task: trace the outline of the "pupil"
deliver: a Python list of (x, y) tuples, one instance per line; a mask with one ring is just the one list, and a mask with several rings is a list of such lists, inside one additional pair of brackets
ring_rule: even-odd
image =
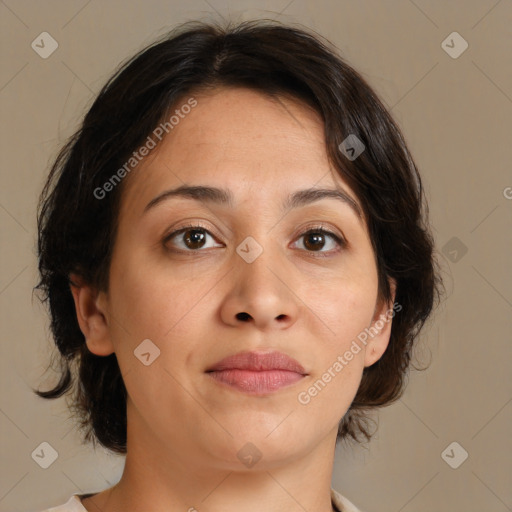
[(202, 241), (204, 241), (204, 233), (200, 230), (195, 229), (191, 230), (187, 230), (185, 238), (187, 243), (191, 243), (194, 247), (197, 243), (200, 247)]
[(317, 234), (312, 233), (306, 238), (306, 242), (305, 246), (309, 248), (309, 243), (312, 239), (313, 241), (313, 249), (321, 247), (318, 244), (319, 241), (321, 245), (323, 245), (322, 240), (323, 242), (323, 235), (321, 234), (315, 233)]

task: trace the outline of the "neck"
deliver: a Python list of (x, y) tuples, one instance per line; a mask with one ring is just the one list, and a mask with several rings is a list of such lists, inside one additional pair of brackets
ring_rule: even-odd
[(82, 502), (88, 511), (111, 512), (115, 510), (130, 512), (181, 510), (191, 512), (200, 512), (210, 510), (221, 510), (225, 512), (255, 512), (263, 510), (270, 512), (297, 512), (307, 510), (311, 512), (333, 512), (330, 490), (336, 437), (336, 429), (330, 432), (313, 451), (301, 456), (288, 458), (286, 462), (262, 459), (250, 469), (241, 469), (210, 460), (207, 453), (201, 457), (178, 443), (164, 445), (145, 429), (128, 428), (127, 453), (123, 474), (118, 485)]

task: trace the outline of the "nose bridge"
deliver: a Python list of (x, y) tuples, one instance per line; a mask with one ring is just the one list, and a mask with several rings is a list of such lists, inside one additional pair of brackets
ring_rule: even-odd
[(270, 236), (263, 241), (259, 238), (263, 243), (258, 243), (254, 237), (248, 237), (236, 248), (237, 256), (234, 263), (239, 279), (239, 284), (249, 288), (254, 292), (268, 288), (274, 288), (278, 287), (274, 269), (279, 266), (277, 252), (277, 248), (271, 247)]
[(281, 255), (278, 247), (273, 247), (270, 235), (261, 230), (257, 236), (260, 241), (253, 237), (247, 237), (237, 246), (233, 264), (233, 283), (222, 308), (222, 316), (225, 322), (232, 324), (238, 324), (242, 322), (252, 322), (261, 329), (269, 328), (273, 325), (285, 326), (294, 322), (297, 315), (297, 307), (295, 296), (286, 284), (286, 274), (280, 261)]

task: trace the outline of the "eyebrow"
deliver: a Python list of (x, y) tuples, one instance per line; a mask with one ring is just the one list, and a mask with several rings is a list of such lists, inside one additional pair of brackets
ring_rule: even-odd
[[(214, 187), (197, 185), (193, 186), (183, 185), (177, 188), (165, 191), (160, 194), (151, 200), (146, 206), (143, 213), (145, 213), (158, 204), (173, 197), (183, 197), (193, 199), (199, 201), (227, 205), (232, 208), (234, 203), (231, 190)], [(350, 207), (361, 221), (362, 219), (362, 213), (360, 205), (342, 189), (332, 189), (311, 188), (293, 192), (287, 197), (282, 206), (284, 212), (307, 205), (326, 198), (337, 199)]]

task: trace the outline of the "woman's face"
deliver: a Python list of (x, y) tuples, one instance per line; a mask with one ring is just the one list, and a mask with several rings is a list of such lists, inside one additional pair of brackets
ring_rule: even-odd
[[(377, 305), (377, 267), (367, 229), (350, 201), (330, 196), (294, 195), (309, 189), (339, 190), (358, 205), (356, 195), (330, 167), (326, 153), (322, 121), (312, 110), (292, 100), (275, 101), (254, 91), (242, 89), (220, 89), (208, 95), (196, 95), (197, 104), (175, 124), (169, 136), (127, 178), (123, 192), (117, 236), (111, 262), (109, 290), (98, 302), (105, 314), (104, 335), (88, 339), (89, 350), (99, 354), (116, 353), (128, 394), (128, 435), (184, 458), (231, 469), (249, 467), (248, 458), (261, 456), (259, 468), (302, 457), (327, 439), (332, 449), (337, 426), (356, 394), (364, 367), (374, 363), (384, 352), (389, 336), (389, 324), (365, 346), (356, 338), (390, 307)], [(163, 193), (184, 186), (222, 189), (222, 194), (170, 195), (153, 201)], [(275, 351), (294, 359), (304, 370), (294, 369), (284, 357), (257, 358)], [(217, 362), (241, 352), (255, 355), (219, 366)], [(171, 235), (187, 226), (199, 226)], [(318, 233), (319, 227), (334, 234)], [(219, 200), (227, 194), (231, 201)]]

